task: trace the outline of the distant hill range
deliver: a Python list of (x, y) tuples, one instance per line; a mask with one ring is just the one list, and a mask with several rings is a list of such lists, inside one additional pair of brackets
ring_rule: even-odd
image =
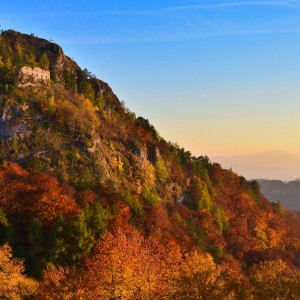
[(232, 168), (233, 171), (243, 176), (248, 179), (266, 179), (288, 181), (292, 181), (300, 177), (300, 154), (294, 154), (276, 150), (271, 151), (253, 154), (246, 155), (232, 156), (225, 156), (213, 157), (212, 160), (220, 164), (225, 168)]
[(276, 202), (281, 202), (285, 208), (296, 211), (300, 211), (300, 180), (285, 182), (278, 180), (258, 180), (260, 187), (261, 192), (271, 201)]

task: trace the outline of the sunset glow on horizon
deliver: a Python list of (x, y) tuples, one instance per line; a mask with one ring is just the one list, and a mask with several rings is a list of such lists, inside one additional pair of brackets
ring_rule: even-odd
[(12, 29), (51, 39), (62, 46), (66, 54), (111, 86), (118, 97), (135, 113), (149, 119), (163, 138), (178, 144), (196, 155), (206, 154), (210, 156), (254, 153), (276, 149), (293, 153), (300, 153), (300, 140), (297, 135), (300, 124), (300, 58), (300, 1), (172, 1), (168, 0), (148, 3), (144, 1), (65, 1), (52, 3), (32, 0), (21, 3), (13, 0), (2, 4), (0, 15), (2, 29)]

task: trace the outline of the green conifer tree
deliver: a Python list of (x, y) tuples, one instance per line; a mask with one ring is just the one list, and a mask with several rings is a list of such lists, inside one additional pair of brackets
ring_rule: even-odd
[(67, 229), (68, 225), (65, 221), (63, 215), (59, 214), (55, 219), (51, 227), (49, 237), (49, 254), (48, 261), (54, 264), (55, 265), (62, 265), (62, 266), (66, 265), (68, 258), (68, 242), (66, 238), (67, 238), (68, 233)]
[(71, 254), (71, 258), (73, 262), (79, 262), (83, 256), (84, 255), (90, 252), (94, 244), (95, 239), (93, 234), (90, 228), (88, 228), (87, 219), (85, 214), (83, 210), (82, 210), (79, 215), (77, 215), (71, 225), (72, 227), (70, 236)]
[(42, 69), (47, 70), (49, 70), (50, 64), (50, 62), (46, 53), (43, 53), (40, 57), (39, 61), (39, 65)]

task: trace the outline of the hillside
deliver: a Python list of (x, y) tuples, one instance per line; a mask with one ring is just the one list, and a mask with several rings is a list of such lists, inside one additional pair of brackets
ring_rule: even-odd
[[(0, 129), (1, 142), (0, 195), (0, 243), (5, 245), (0, 248), (0, 262), (3, 271), (10, 269), (10, 264), (21, 265), (12, 275), (0, 273), (7, 280), (7, 284), (0, 283), (0, 295), (16, 294), (20, 298), (30, 295), (37, 299), (197, 299), (274, 299), (280, 294), (290, 300), (299, 296), (300, 237), (299, 232), (300, 221), (295, 213), (283, 210), (268, 201), (260, 192), (257, 181), (250, 181), (211, 162), (207, 156), (194, 157), (189, 151), (163, 139), (147, 119), (138, 117), (121, 103), (108, 85), (80, 67), (64, 54), (60, 46), (39, 38), (9, 30), (0, 35)], [(50, 71), (50, 80), (19, 73), (23, 66), (37, 70)], [(15, 261), (15, 256), (24, 260), (26, 275), (21, 275), (22, 261)], [(264, 297), (266, 289), (271, 298)], [(27, 284), (18, 284), (15, 278)]]

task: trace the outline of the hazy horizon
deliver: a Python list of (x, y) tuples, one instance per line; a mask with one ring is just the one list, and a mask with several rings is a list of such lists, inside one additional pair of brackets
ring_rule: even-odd
[(300, 139), (296, 138), (300, 124), (298, 113), (300, 109), (300, 57), (300, 1), (193, 1), (167, 0), (155, 2), (135, 1), (83, 1), (79, 3), (67, 0), (58, 3), (30, 0), (23, 3), (13, 0), (2, 3), (0, 12), (1, 29), (12, 29), (50, 39), (62, 46), (66, 54), (111, 86), (120, 100), (124, 100), (131, 111), (148, 119), (165, 139), (177, 143), (195, 155), (215, 156), (254, 153), (278, 149), (292, 153), (300, 153)]
[(290, 153), (278, 150), (272, 150), (268, 151), (259, 153), (254, 153), (243, 155), (223, 156), (219, 156), (211, 157), (211, 161), (219, 163), (225, 168), (230, 170), (230, 167), (233, 171), (243, 176), (247, 179), (266, 179), (273, 180), (292, 181), (300, 178), (300, 153)]

